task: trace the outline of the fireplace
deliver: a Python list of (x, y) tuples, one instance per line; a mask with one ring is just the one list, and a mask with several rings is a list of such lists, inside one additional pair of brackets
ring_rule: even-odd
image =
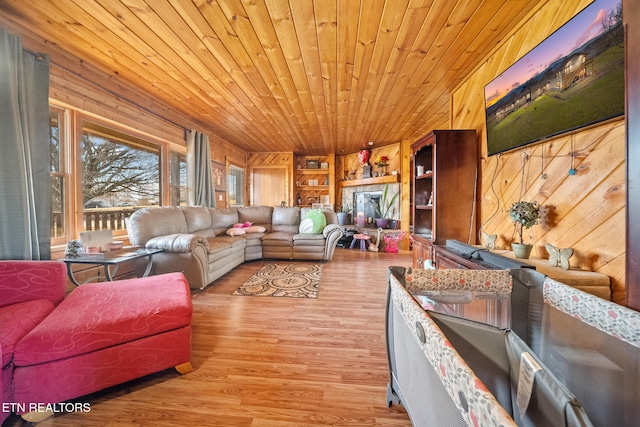
[[(363, 227), (370, 226), (375, 227), (375, 223), (374, 219), (380, 215), (380, 202), (384, 191), (385, 185), (365, 185), (363, 186), (347, 187), (342, 189), (342, 196), (343, 204), (347, 204), (349, 208), (352, 208), (352, 221), (355, 225)], [(399, 219), (399, 197), (395, 202), (394, 207), (391, 211), (391, 219)], [(394, 194), (400, 190), (399, 184), (389, 184), (389, 195)]]
[(373, 218), (378, 218), (380, 215), (380, 201), (383, 191), (360, 191), (358, 192), (354, 192), (353, 197), (353, 207), (354, 205), (353, 214), (357, 226), (364, 226), (370, 224)]

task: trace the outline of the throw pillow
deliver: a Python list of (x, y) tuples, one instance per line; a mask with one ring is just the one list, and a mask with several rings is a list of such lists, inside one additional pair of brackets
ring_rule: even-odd
[(266, 230), (266, 228), (262, 226), (251, 226), (241, 229), (247, 232), (247, 233), (256, 232), (265, 232)]
[(246, 222), (242, 223), (238, 223), (234, 224), (233, 228), (246, 228), (252, 226), (252, 223), (250, 222)]
[(323, 230), (326, 225), (326, 218), (324, 214), (321, 210), (317, 209), (311, 209), (305, 216), (300, 223), (299, 230), (300, 233), (309, 234), (321, 234)]
[(235, 227), (228, 229), (226, 232), (227, 235), (232, 236), (236, 236), (244, 234), (246, 234), (246, 232), (244, 228), (236, 228)]

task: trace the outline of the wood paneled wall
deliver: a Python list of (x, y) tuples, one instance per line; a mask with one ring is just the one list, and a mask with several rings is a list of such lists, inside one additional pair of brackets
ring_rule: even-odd
[[(12, 33), (21, 36), (24, 48), (50, 55), (50, 98), (57, 103), (124, 125), (179, 146), (185, 147), (185, 129), (201, 130), (195, 121), (180, 111), (171, 108), (139, 89), (115, 79), (79, 58), (36, 36), (29, 31), (11, 22), (3, 22), (3, 26)], [(225, 158), (232, 158), (240, 167), (244, 165), (246, 153), (215, 134), (210, 136), (212, 156), (216, 161), (224, 162)], [(162, 118), (171, 116), (172, 120)]]
[[(498, 233), (498, 247), (507, 248), (514, 237), (514, 227), (507, 214), (509, 206), (517, 200), (535, 200), (544, 206), (544, 216), (541, 222), (526, 232), (526, 240), (534, 245), (533, 256), (544, 258), (549, 257), (543, 245), (548, 242), (558, 247), (574, 247), (574, 255), (570, 260), (572, 265), (608, 275), (611, 279), (614, 301), (625, 304), (625, 200), (626, 196), (625, 123), (622, 118), (570, 134), (566, 134), (503, 155), (487, 156), (484, 108), (484, 86), (588, 4), (589, 0), (571, 1), (551, 0), (529, 18), (486, 59), (452, 95), (451, 116), (452, 128), (472, 128), (477, 130), (481, 170), (478, 199), (479, 229), (491, 234)], [(574, 166), (578, 173), (572, 176), (567, 172)]]

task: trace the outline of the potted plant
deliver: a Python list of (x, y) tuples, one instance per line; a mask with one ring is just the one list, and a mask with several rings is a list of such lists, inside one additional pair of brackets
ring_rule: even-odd
[(350, 221), (349, 220), (349, 216), (352, 210), (346, 203), (337, 208), (337, 212), (338, 224), (342, 226), (349, 225)]
[(376, 207), (376, 213), (379, 215), (375, 218), (376, 220), (376, 224), (378, 228), (387, 228), (390, 217), (393, 210), (395, 202), (398, 196), (397, 192), (390, 197), (389, 196), (389, 184), (386, 184), (381, 198), (379, 203), (379, 207)]
[(514, 221), (519, 238), (519, 243), (512, 243), (511, 245), (516, 258), (524, 259), (528, 259), (532, 248), (532, 244), (525, 244), (523, 238), (523, 230), (537, 224), (540, 217), (540, 205), (535, 201), (531, 202), (523, 201), (516, 202), (510, 207), (508, 212), (510, 219)]

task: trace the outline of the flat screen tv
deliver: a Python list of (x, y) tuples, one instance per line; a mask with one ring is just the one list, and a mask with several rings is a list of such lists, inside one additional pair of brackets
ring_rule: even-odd
[(621, 0), (596, 0), (588, 6), (495, 79), (485, 86), (485, 99), (488, 154), (493, 155), (616, 117), (624, 115), (624, 38)]

